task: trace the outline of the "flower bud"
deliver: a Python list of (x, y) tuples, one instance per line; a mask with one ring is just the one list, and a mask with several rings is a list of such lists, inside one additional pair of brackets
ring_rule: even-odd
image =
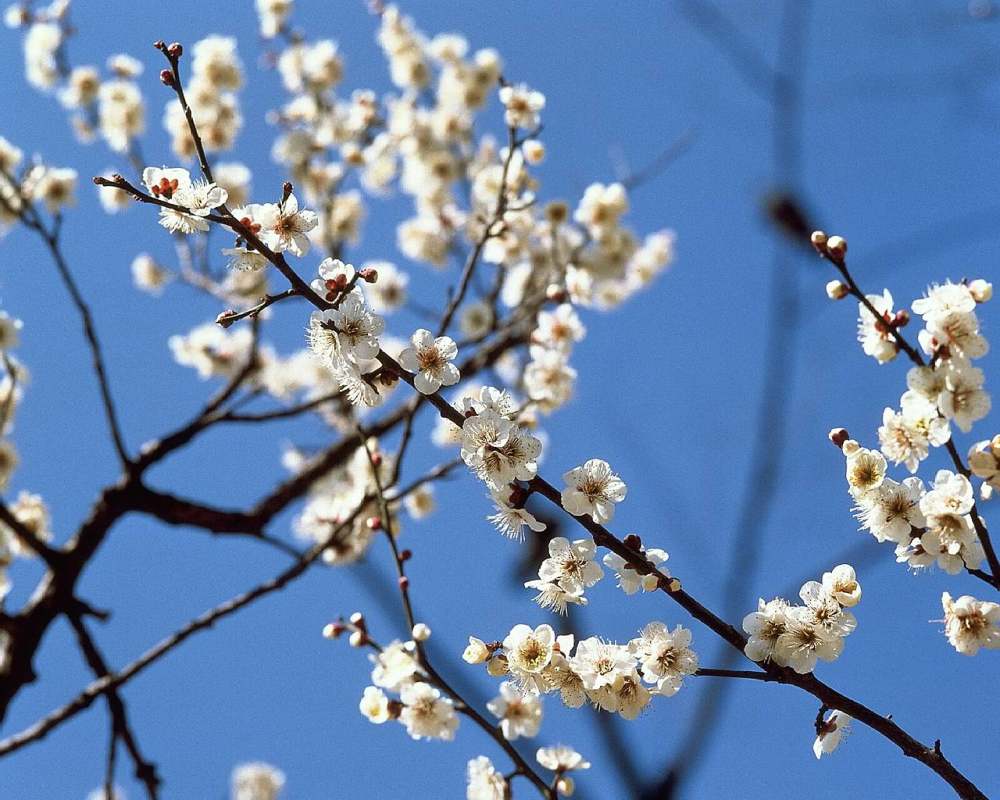
[(173, 87), (175, 84), (173, 73), (168, 69), (163, 69), (160, 73), (160, 79), (163, 84), (169, 87)]
[(177, 42), (172, 42), (167, 48), (167, 53), (171, 58), (177, 59), (181, 57), (183, 53), (183, 46)]
[(359, 648), (364, 646), (367, 642), (367, 635), (362, 631), (353, 631), (349, 638), (349, 643), (351, 647)]
[(893, 324), (895, 328), (905, 327), (910, 322), (910, 313), (905, 309), (901, 309), (896, 312), (893, 320)]
[(831, 258), (838, 260), (842, 260), (846, 254), (847, 250), (847, 242), (842, 236), (830, 236), (826, 243), (826, 249)]
[(572, 796), (575, 790), (575, 782), (569, 775), (563, 775), (556, 781), (556, 790), (559, 795), (566, 797)]
[(825, 232), (818, 230), (811, 234), (810, 240), (815, 249), (822, 254), (825, 254), (827, 242), (827, 236)]
[(489, 657), (489, 650), (483, 641), (475, 637), (470, 636), (468, 645), (463, 652), (462, 657), (465, 662), (471, 664), (477, 664), (484, 663)]
[(968, 288), (974, 300), (978, 303), (984, 303), (989, 301), (992, 296), (993, 288), (991, 283), (983, 279), (976, 279), (969, 283)]
[(363, 627), (365, 623), (364, 617), (361, 611), (356, 611), (350, 615), (349, 620), (352, 625)]
[(533, 165), (541, 163), (545, 156), (545, 146), (541, 141), (534, 139), (527, 139), (522, 146), (522, 153), (526, 162)]
[(408, 577), (402, 575), (397, 582), (400, 589), (406, 591), (409, 587), (410, 583)]
[(378, 276), (378, 272), (374, 268), (366, 267), (359, 271), (359, 276), (365, 281), (372, 284), (376, 283)]
[(345, 626), (340, 621), (326, 624), (322, 631), (323, 638), (334, 639), (338, 638), (345, 631)]
[(840, 300), (847, 296), (849, 292), (848, 288), (842, 281), (834, 279), (830, 281), (826, 284), (826, 293), (829, 299), (834, 300)]
[(376, 531), (382, 529), (382, 520), (377, 515), (367, 518), (365, 525), (371, 530)]
[(857, 453), (861, 448), (858, 442), (852, 439), (847, 439), (843, 444), (841, 448), (845, 456), (850, 457)]
[(416, 623), (411, 630), (411, 635), (414, 641), (419, 642), (423, 642), (430, 638), (431, 634), (431, 630), (430, 627), (423, 623)]
[(847, 430), (843, 428), (835, 428), (830, 430), (828, 437), (831, 442), (840, 449), (842, 449), (844, 445), (850, 438)]

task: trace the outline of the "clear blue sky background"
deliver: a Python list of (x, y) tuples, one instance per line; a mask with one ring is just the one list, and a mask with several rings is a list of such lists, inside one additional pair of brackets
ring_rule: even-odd
[[(406, 7), (428, 34), (454, 30), (502, 52), (510, 80), (526, 80), (546, 93), (544, 195), (575, 200), (590, 181), (613, 179), (613, 149), (639, 167), (689, 128), (698, 132), (690, 151), (633, 195), (630, 221), (638, 230), (677, 229), (679, 257), (674, 271), (615, 315), (587, 314), (589, 336), (573, 356), (580, 375), (576, 400), (546, 424), (552, 440), (543, 471), (551, 478), (591, 456), (607, 458), (630, 484), (614, 525), (669, 550), (671, 569), (710, 608), (723, 602), (739, 495), (760, 478), (748, 469), (765, 346), (769, 277), (777, 240), (761, 213), (761, 197), (775, 185), (770, 107), (676, 3), (508, 4), (412, 1)], [(933, 279), (996, 276), (999, 20), (973, 21), (960, 0), (897, 5), (855, 1), (815, 4), (806, 32), (801, 189), (820, 227), (847, 235), (858, 278), (874, 292), (886, 285), (906, 305)], [(223, 799), (234, 763), (262, 758), (286, 771), (286, 800), (464, 796), (465, 760), (484, 752), (506, 767), (490, 741), (465, 720), (455, 743), (412, 743), (399, 726), (374, 729), (355, 710), (369, 670), (362, 654), (319, 637), (321, 626), (336, 614), (365, 608), (380, 638), (400, 629), (393, 596), (385, 612), (372, 588), (388, 576), (387, 552), (376, 542), (366, 568), (317, 572), (179, 649), (124, 692), (141, 745), (159, 765), (169, 800)], [(193, 413), (209, 388), (171, 361), (165, 338), (216, 316), (220, 307), (178, 286), (156, 301), (130, 288), (129, 263), (140, 249), (169, 260), (171, 242), (144, 208), (107, 218), (86, 178), (118, 163), (101, 145), (76, 146), (59, 105), (24, 85), (19, 32), (2, 31), (3, 118), (1, 135), (81, 174), (80, 203), (64, 226), (70, 261), (98, 317), (129, 444), (134, 448)], [(863, 539), (850, 515), (840, 457), (824, 437), (837, 424), (872, 442), (884, 406), (898, 402), (906, 365), (877, 366), (854, 343), (855, 308), (824, 301), (828, 268), (814, 257), (788, 256), (805, 319), (783, 333), (797, 341), (795, 363), (783, 367), (782, 391), (791, 404), (776, 509), (765, 530), (761, 566), (743, 591), (743, 610), (821, 572)], [(946, 753), (987, 792), (1000, 792), (994, 721), (1000, 712), (995, 653), (965, 659), (940, 634), (940, 593), (987, 592), (966, 576), (909, 575), (871, 541), (861, 569), (866, 593), (842, 659), (819, 668), (820, 677), (895, 719), (924, 742), (940, 738)], [(60, 540), (70, 534), (115, 468), (79, 326), (47, 255), (27, 232), (16, 231), (0, 244), (0, 307), (25, 320), (20, 357), (33, 374), (14, 437), (24, 460), (13, 486), (41, 492), (50, 504)], [(817, 764), (810, 750), (816, 701), (792, 688), (752, 684), (737, 689), (684, 798), (948, 798), (944, 783), (863, 727), (834, 756)], [(115, 613), (96, 633), (112, 664), (121, 666), (186, 620), (285, 566), (272, 550), (129, 517), (118, 525), (81, 583), (84, 598)], [(500, 639), (514, 623), (552, 621), (511, 578), (520, 549), (492, 532), (481, 487), (464, 473), (438, 492), (447, 512), (409, 529), (415, 604), (432, 627), (439, 666), (484, 701), (497, 683), (458, 659), (468, 633)], [(208, 32), (237, 36), (248, 70), (244, 129), (233, 157), (252, 166), (257, 196), (273, 196), (284, 176), (268, 159), (271, 133), (263, 113), (280, 102), (277, 76), (255, 66), (256, 22), (251, 3), (79, 2), (71, 60), (96, 63), (125, 50), (147, 62), (141, 85), (151, 104), (145, 150), (152, 164), (172, 161), (159, 120), (166, 92), (157, 82), (156, 38), (190, 43)], [(330, 435), (313, 422), (216, 432), (154, 472), (154, 483), (229, 506), (249, 501), (278, 480), (281, 441), (321, 444)], [(22, 800), (81, 798), (101, 781), (107, 736), (105, 707), (101, 702), (44, 741), (0, 762), (0, 797)], [(345, 87), (388, 88), (373, 21), (360, 2), (299, 1), (295, 15), (313, 37), (335, 37), (346, 57)], [(3, 727), (8, 735), (74, 696), (91, 678), (62, 622), (48, 634), (37, 660), (39, 680), (19, 697)], [(678, 696), (659, 700), (623, 733), (644, 775), (656, 775), (678, 747), (705, 681), (693, 680)], [(587, 710), (568, 711), (549, 697), (541, 735), (528, 746), (569, 742), (596, 763), (578, 785), (587, 798), (626, 796)], [(688, 624), (685, 614), (658, 595), (626, 599), (608, 578), (593, 590), (590, 608), (573, 614), (580, 629), (623, 641), (651, 619)], [(771, 64), (777, 57), (781, 3), (736, 1), (723, 7), (742, 35)], [(393, 243), (398, 206), (373, 206), (352, 261), (397, 257)], [(276, 315), (268, 337), (286, 352), (299, 345), (305, 310), (289, 306)], [(694, 626), (695, 644), (706, 666), (718, 663), (718, 647), (708, 631)], [(142, 796), (123, 754), (119, 779), (131, 798)], [(31, 572), (16, 571), (15, 603), (31, 588)], [(997, 309), (985, 307), (983, 327), (995, 332)], [(415, 323), (404, 316), (389, 326), (404, 335)], [(440, 456), (435, 451), (413, 461), (414, 473)], [(290, 536), (288, 515), (274, 525), (276, 535)], [(994, 388), (997, 358), (982, 362)], [(976, 439), (996, 432), (987, 420)]]

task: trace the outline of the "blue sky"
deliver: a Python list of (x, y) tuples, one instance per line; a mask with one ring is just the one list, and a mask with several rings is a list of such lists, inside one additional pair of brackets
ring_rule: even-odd
[[(580, 375), (575, 401), (545, 423), (551, 442), (542, 471), (551, 479), (591, 456), (608, 459), (630, 486), (613, 526), (670, 551), (670, 567), (694, 596), (716, 609), (744, 564), (745, 550), (730, 559), (741, 493), (761, 483), (750, 467), (776, 250), (801, 313), (798, 323), (781, 325), (789, 355), (777, 373), (788, 418), (771, 422), (769, 437), (786, 425), (775, 505), (761, 539), (760, 564), (742, 590), (741, 610), (817, 576), (863, 539), (849, 512), (841, 456), (825, 441), (828, 428), (841, 425), (868, 441), (904, 386), (905, 365), (876, 366), (854, 343), (854, 308), (824, 300), (827, 265), (778, 243), (762, 212), (762, 199), (776, 184), (771, 107), (681, 3), (486, 4), (438, 1), (405, 4), (425, 32), (463, 31), (474, 46), (500, 49), (508, 79), (527, 81), (546, 93), (543, 195), (576, 200), (590, 181), (613, 179), (616, 152), (637, 168), (689, 130), (693, 146), (666, 171), (634, 192), (629, 223), (642, 233), (668, 226), (678, 231), (675, 269), (615, 314), (587, 314), (588, 337), (573, 356)], [(814, 4), (803, 33), (801, 166), (795, 181), (817, 225), (848, 236), (856, 277), (870, 291), (888, 288), (906, 305), (931, 281), (994, 275), (997, 244), (998, 22), (972, 20), (959, 1), (896, 5), (852, 2)], [(364, 608), (381, 639), (402, 631), (393, 597), (383, 609), (376, 586), (388, 580), (388, 553), (377, 543), (365, 568), (314, 572), (291, 588), (195, 638), (124, 691), (139, 741), (165, 777), (165, 798), (223, 798), (234, 763), (263, 758), (288, 775), (285, 800), (463, 796), (465, 760), (483, 752), (503, 763), (489, 740), (465, 721), (454, 744), (410, 742), (401, 727), (373, 728), (355, 710), (369, 673), (363, 655), (317, 635), (334, 615)], [(128, 264), (140, 249), (169, 260), (172, 244), (145, 208), (105, 217), (86, 178), (119, 163), (101, 145), (79, 148), (55, 99), (37, 95), (24, 81), (18, 32), (4, 30), (0, 57), (7, 111), (0, 134), (51, 163), (77, 168), (81, 200), (64, 225), (69, 259), (97, 316), (128, 441), (134, 449), (198, 408), (210, 387), (171, 361), (165, 339), (215, 317), (220, 307), (178, 286), (156, 301), (131, 289)], [(1000, 791), (994, 740), (985, 735), (1000, 709), (993, 654), (959, 657), (940, 634), (940, 592), (985, 594), (981, 583), (936, 572), (914, 578), (871, 540), (858, 563), (866, 593), (842, 659), (818, 669), (820, 677), (896, 720), (924, 742), (940, 738), (947, 755), (988, 793)], [(14, 436), (23, 461), (12, 485), (44, 494), (60, 537), (68, 536), (115, 469), (77, 321), (46, 254), (28, 233), (16, 230), (0, 243), (0, 306), (26, 323), (18, 356), (33, 373)], [(816, 701), (791, 687), (738, 685), (683, 797), (949, 797), (944, 783), (860, 726), (836, 755), (817, 764), (810, 750)], [(95, 632), (113, 665), (122, 665), (196, 614), (282, 569), (284, 558), (268, 549), (130, 517), (119, 524), (83, 578), (82, 595), (115, 615)], [(520, 550), (490, 529), (481, 486), (464, 473), (438, 491), (446, 513), (409, 528), (414, 602), (431, 627), (438, 666), (484, 701), (497, 684), (458, 659), (468, 633), (499, 639), (516, 623), (553, 622), (511, 578)], [(141, 85), (150, 105), (145, 151), (152, 164), (172, 161), (159, 117), (166, 97), (152, 40), (191, 42), (210, 32), (236, 36), (248, 70), (243, 129), (233, 157), (251, 166), (257, 195), (274, 194), (284, 177), (268, 156), (272, 133), (263, 115), (281, 100), (277, 77), (256, 67), (256, 21), (251, 4), (109, 2), (77, 4), (71, 59), (96, 64), (123, 50), (147, 62)], [(277, 480), (282, 442), (322, 443), (329, 435), (317, 423), (214, 432), (152, 473), (153, 484), (230, 506), (249, 501)], [(106, 709), (99, 703), (45, 740), (0, 762), (0, 796), (26, 800), (81, 798), (101, 781), (106, 741)], [(365, 4), (298, 0), (296, 18), (313, 37), (334, 37), (346, 58), (345, 88), (389, 88)], [(14, 732), (74, 695), (90, 680), (65, 624), (52, 629), (36, 661), (40, 679), (17, 699), (2, 732)], [(620, 728), (643, 776), (657, 775), (681, 745), (706, 678)], [(564, 710), (549, 698), (538, 744), (571, 743), (595, 764), (578, 782), (581, 797), (626, 796), (589, 712)], [(689, 624), (682, 611), (658, 596), (625, 598), (608, 578), (573, 620), (581, 631), (624, 641), (651, 619)], [(782, 3), (738, 1), (722, 5), (742, 36), (769, 64), (778, 59)], [(396, 259), (394, 231), (402, 206), (373, 203), (353, 260)], [(305, 316), (291, 306), (276, 315), (267, 338), (285, 352), (299, 346)], [(718, 646), (706, 630), (693, 627), (703, 665), (719, 664)], [(141, 797), (124, 756), (118, 778), (131, 797)], [(415, 474), (441, 456), (425, 447), (410, 467)], [(17, 571), (15, 602), (30, 589), (31, 571)], [(996, 432), (988, 418), (958, 448)], [(416, 324), (403, 315), (389, 327), (402, 335)], [(997, 310), (987, 305), (981, 317), (989, 337)], [(289, 515), (272, 532), (290, 537)], [(444, 291), (435, 283), (424, 298), (431, 303)], [(997, 357), (982, 360), (990, 383)], [(938, 453), (922, 474), (945, 464)]]

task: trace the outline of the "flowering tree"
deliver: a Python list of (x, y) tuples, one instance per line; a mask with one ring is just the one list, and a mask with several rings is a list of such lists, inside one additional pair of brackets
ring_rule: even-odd
[[(687, 591), (685, 565), (668, 568), (667, 540), (616, 532), (612, 522), (629, 489), (611, 463), (594, 457), (551, 480), (541, 471), (542, 458), (559, 465), (559, 441), (547, 441), (540, 426), (571, 399), (577, 374), (571, 363), (590, 313), (612, 312), (655, 280), (673, 259), (673, 235), (668, 229), (640, 236), (627, 227), (628, 193), (625, 183), (591, 184), (576, 203), (545, 202), (534, 169), (543, 159), (544, 94), (519, 81), (494, 50), (475, 51), (458, 35), (427, 37), (394, 6), (373, 8), (395, 93), (382, 99), (370, 90), (337, 96), (344, 69), (335, 43), (300, 32), (288, 1), (257, 0), (262, 33), (287, 95), (269, 117), (278, 130), (272, 153), (289, 178), (282, 186), (250, 190), (251, 168), (219, 157), (234, 148), (244, 121), (237, 98), (245, 73), (234, 39), (213, 35), (191, 44), (155, 42), (158, 55), (109, 57), (107, 71), (71, 62), (68, 0), (45, 7), (14, 6), (6, 22), (23, 30), (27, 81), (64, 104), (81, 141), (99, 141), (122, 160), (121, 170), (93, 178), (105, 211), (146, 214), (163, 228), (164, 254), (137, 256), (132, 266), (136, 286), (171, 303), (184, 287), (218, 300), (218, 318), (169, 340), (174, 359), (219, 386), (195, 416), (137, 448), (123, 435), (97, 329), (60, 234), (72, 222), (78, 175), (0, 138), (0, 223), (42, 240), (79, 316), (120, 471), (75, 531), (53, 531), (44, 499), (24, 489), (0, 504), (0, 601), (11, 591), (6, 568), (14, 559), (36, 559), (41, 573), (30, 599), (0, 615), (0, 717), (36, 675), (36, 656), (47, 631), (61, 618), (70, 624), (94, 681), (68, 702), (0, 742), (0, 757), (35, 743), (96, 702), (107, 704), (110, 734), (105, 781), (94, 797), (112, 798), (120, 746), (150, 798), (159, 796), (161, 775), (140, 745), (119, 689), (186, 640), (293, 582), (317, 565), (342, 566), (367, 558), (390, 558), (407, 639), (387, 641), (360, 612), (330, 620), (322, 635), (365, 652), (372, 662), (371, 685), (358, 688), (360, 712), (374, 724), (399, 723), (413, 739), (453, 740), (473, 725), (489, 737), (493, 750), (468, 762), (468, 798), (572, 795), (581, 770), (603, 766), (595, 754), (581, 755), (543, 726), (543, 701), (586, 707), (642, 725), (642, 712), (700, 679), (775, 683), (812, 696), (815, 708), (813, 749), (817, 758), (835, 751), (852, 720), (928, 768), (963, 798), (986, 797), (960, 765), (868, 704), (817, 678), (817, 663), (838, 659), (857, 624), (862, 589), (853, 566), (837, 564), (801, 585), (798, 604), (777, 596), (729, 622)], [(938, 567), (955, 578), (955, 594), (941, 597), (945, 637), (963, 655), (1000, 647), (1000, 565), (980, 506), (1000, 484), (1000, 437), (961, 446), (955, 443), (991, 410), (983, 372), (972, 363), (987, 352), (976, 311), (993, 293), (985, 279), (935, 284), (910, 306), (922, 328), (909, 337), (910, 311), (895, 309), (890, 291), (868, 294), (848, 267), (846, 240), (817, 231), (808, 240), (837, 276), (825, 287), (829, 298), (858, 302), (858, 341), (880, 365), (904, 358), (912, 362), (899, 404), (885, 409), (882, 427), (857, 441), (838, 428), (829, 437), (844, 455), (850, 507), (877, 542), (892, 542), (896, 560), (915, 572)], [(107, 614), (80, 595), (80, 579), (116, 523), (131, 514), (253, 540), (291, 559), (282, 571), (190, 621), (126, 665), (113, 668), (92, 635), (92, 623)], [(406, 565), (421, 547), (400, 534), (405, 518), (419, 521), (436, 513), (433, 484), (460, 470), (470, 494), (487, 492), (493, 506), (488, 521), (509, 539), (539, 541), (545, 548), (525, 597), (553, 614), (550, 623), (471, 631), (462, 661), (484, 666), (497, 695), (480, 709), (455, 686), (459, 653), (446, 664), (428, 652), (435, 597), (429, 587), (411, 586)], [(222, 508), (154, 486), (149, 472), (219, 427), (309, 416), (322, 423), (328, 443), (317, 449), (289, 446), (282, 460), (290, 475), (245, 509)], [(390, 333), (393, 313), (411, 304), (408, 273), (391, 262), (366, 260), (359, 236), (367, 201), (394, 190), (412, 199), (412, 214), (398, 224), (398, 250), (440, 274), (450, 287), (440, 307), (424, 309), (427, 327)], [(574, 610), (606, 575), (627, 595), (662, 594), (661, 619), (636, 618), (637, 637), (623, 643), (569, 629)], [(27, 372), (16, 356), (21, 322), (7, 309), (1, 311), (0, 490), (17, 484), (16, 413), (26, 394)], [(135, 78), (155, 63), (167, 97), (164, 119), (173, 153), (142, 155), (147, 106)], [(285, 778), (275, 767), (251, 762), (234, 770), (232, 792), (240, 800), (277, 798)], [(700, 663), (697, 645), (713, 637), (728, 645), (742, 661), (739, 669)], [(298, 325), (307, 331), (303, 349), (282, 355), (264, 340), (269, 328)], [(406, 458), (421, 446), (447, 454), (435, 468), (416, 474)], [(287, 509), (295, 509), (294, 540), (273, 523)], [(436, 412), (434, 429), (424, 430), (416, 417), (426, 407)], [(923, 465), (939, 450), (947, 466), (931, 475)], [(531, 757), (513, 743), (524, 738), (545, 743)]]

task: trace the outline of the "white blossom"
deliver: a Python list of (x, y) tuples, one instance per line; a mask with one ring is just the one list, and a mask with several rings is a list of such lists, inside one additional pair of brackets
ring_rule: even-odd
[(285, 784), (285, 775), (278, 769), (263, 762), (252, 762), (239, 765), (234, 770), (232, 776), (232, 800), (276, 800)]
[(443, 386), (452, 386), (460, 379), (459, 369), (451, 362), (457, 357), (458, 350), (456, 344), (450, 337), (444, 336), (434, 337), (427, 329), (419, 329), (410, 337), (411, 347), (404, 349), (399, 357), (399, 364), (408, 371), (414, 373), (414, 386), (421, 394), (432, 394)]
[(539, 113), (545, 106), (545, 96), (540, 92), (531, 89), (524, 84), (519, 84), (515, 86), (510, 85), (501, 87), (499, 91), (499, 98), (505, 109), (505, 122), (510, 127), (531, 130), (538, 128), (540, 121)]
[(519, 624), (513, 627), (502, 643), (510, 672), (524, 690), (538, 692), (543, 688), (541, 675), (552, 659), (556, 644), (556, 637), (551, 626), (544, 624), (532, 629), (529, 625)]
[(819, 724), (819, 728), (813, 746), (814, 756), (819, 759), (824, 755), (832, 753), (839, 745), (848, 732), (852, 718), (844, 712), (833, 710)]
[(627, 488), (624, 482), (613, 472), (607, 462), (597, 459), (590, 459), (581, 466), (573, 469), (563, 475), (563, 479), (567, 486), (561, 493), (561, 504), (567, 511), (575, 516), (589, 515), (594, 522), (602, 524), (610, 521), (614, 515), (614, 504), (621, 502), (625, 499)]
[(884, 290), (883, 295), (871, 294), (865, 296), (879, 316), (874, 315), (863, 303), (859, 303), (858, 338), (866, 354), (875, 358), (879, 364), (885, 363), (895, 358), (898, 352), (896, 341), (892, 333), (893, 311), (893, 298), (888, 290)]
[(315, 212), (306, 209), (300, 210), (297, 198), (292, 193), (279, 204), (266, 204), (262, 206), (259, 219), (262, 229), (260, 239), (275, 252), (288, 251), (297, 256), (304, 256), (310, 250), (310, 242), (306, 234), (318, 225), (318, 218)]
[(400, 691), (400, 701), (404, 704), (400, 716), (400, 721), (406, 728), (410, 736), (415, 739), (441, 739), (447, 741), (452, 740), (459, 723), (452, 701), (442, 695), (436, 687), (424, 682), (406, 684)]
[(942, 604), (945, 615), (945, 633), (949, 641), (958, 652), (965, 655), (976, 655), (981, 647), (992, 649), (1000, 649), (1000, 604), (988, 601), (980, 601), (969, 595), (964, 595), (955, 600), (945, 591), (942, 595)]
[[(659, 577), (652, 573), (642, 575), (630, 566), (622, 556), (612, 552), (607, 552), (602, 559), (604, 564), (615, 572), (618, 585), (628, 596), (634, 594), (641, 589), (644, 592), (655, 591), (659, 586)], [(669, 557), (667, 552), (658, 548), (641, 548), (644, 557), (649, 562), (660, 572), (669, 577), (669, 572), (661, 566)]]
[(523, 694), (513, 682), (505, 681), (500, 686), (499, 695), (487, 703), (488, 710), (500, 720), (499, 724), (504, 738), (510, 741), (523, 737), (530, 738), (537, 735), (542, 721), (542, 706), (540, 696), (531, 693)]
[(656, 693), (666, 696), (671, 696), (679, 690), (685, 676), (694, 674), (698, 668), (698, 657), (690, 647), (692, 639), (691, 631), (678, 625), (672, 631), (662, 622), (655, 621), (649, 623), (642, 629), (640, 637), (632, 640), (629, 644), (630, 651), (639, 661), (644, 682), (656, 685)]
[(372, 686), (367, 686), (364, 691), (363, 696), (359, 704), (359, 708), (362, 714), (371, 722), (375, 724), (382, 724), (390, 719), (388, 699), (384, 692), (379, 688)]
[(507, 800), (507, 782), (503, 776), (494, 766), (489, 758), (485, 756), (478, 756), (467, 763), (467, 781), (466, 800)]

